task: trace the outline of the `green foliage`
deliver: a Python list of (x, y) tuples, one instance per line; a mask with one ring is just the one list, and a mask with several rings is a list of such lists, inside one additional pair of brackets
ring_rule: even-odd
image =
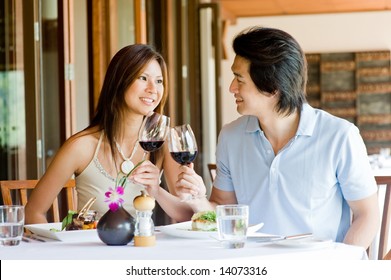
[(73, 220), (73, 215), (76, 214), (77, 214), (77, 212), (72, 210), (69, 210), (67, 215), (62, 221), (62, 226), (61, 230), (64, 230), (65, 229), (67, 225), (71, 224)]

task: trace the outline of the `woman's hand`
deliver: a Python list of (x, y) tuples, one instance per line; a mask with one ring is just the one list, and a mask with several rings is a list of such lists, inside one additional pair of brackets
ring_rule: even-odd
[(194, 165), (192, 162), (189, 166), (185, 165), (181, 165), (179, 169), (181, 173), (178, 175), (178, 179), (175, 185), (176, 192), (180, 197), (184, 198), (190, 194), (195, 198), (204, 198), (206, 195), (206, 188), (204, 183), (202, 177), (197, 174), (194, 170)]
[(142, 164), (135, 169), (129, 177), (130, 180), (145, 186), (146, 189), (149, 195), (154, 197), (155, 198), (157, 197), (160, 187), (160, 178), (161, 176), (159, 168), (153, 164), (153, 163), (148, 160), (145, 160)]

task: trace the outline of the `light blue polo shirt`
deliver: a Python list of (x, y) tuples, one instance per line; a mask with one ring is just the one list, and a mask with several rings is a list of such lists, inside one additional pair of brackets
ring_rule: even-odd
[(253, 116), (243, 116), (224, 126), (219, 136), (216, 155), (217, 161), (217, 172), (214, 187), (226, 191), (235, 191), (238, 203), (250, 205), (250, 224), (265, 222), (262, 232), (274, 234), (289, 235), (310, 232), (319, 237), (331, 239), (342, 242), (350, 224), (350, 210), (345, 200), (359, 200), (374, 194), (378, 189), (369, 162), (365, 145), (356, 126), (349, 122), (304, 103), (298, 129), (294, 138), (275, 156), (271, 145), (261, 129), (257, 118)]

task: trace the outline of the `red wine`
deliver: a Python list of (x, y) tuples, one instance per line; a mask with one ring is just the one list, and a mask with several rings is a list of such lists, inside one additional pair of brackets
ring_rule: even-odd
[(193, 162), (197, 155), (197, 151), (190, 152), (188, 151), (185, 151), (181, 152), (171, 152), (171, 154), (174, 160), (180, 164), (185, 165), (185, 164), (189, 164), (192, 162)]
[(162, 145), (163, 145), (164, 141), (141, 141), (139, 142), (141, 146), (145, 151), (152, 152), (159, 149)]

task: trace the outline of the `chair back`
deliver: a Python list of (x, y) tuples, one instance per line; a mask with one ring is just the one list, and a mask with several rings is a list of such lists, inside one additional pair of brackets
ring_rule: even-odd
[[(383, 204), (382, 212), (381, 217), (381, 224), (379, 236), (378, 253), (376, 258), (380, 260), (383, 259), (387, 252), (388, 246), (388, 238), (390, 233), (389, 231), (391, 215), (391, 176), (375, 176), (375, 179), (378, 185), (380, 190), (381, 185), (385, 185), (385, 189), (384, 196), (380, 197), (379, 198), (381, 203), (383, 200), (382, 197), (384, 197), (384, 203), (379, 204)], [(368, 251), (370, 252), (373, 251), (373, 245), (371, 245)]]
[(216, 174), (216, 168), (217, 170), (216, 164), (210, 163), (208, 164), (207, 164), (210, 177), (212, 181), (213, 182), (215, 178)]
[[(7, 205), (20, 204), (25, 206), (27, 203), (29, 194), (32, 189), (34, 189), (38, 182), (38, 180), (8, 180), (6, 181), (0, 181), (0, 186), (4, 204)], [(70, 179), (64, 186), (62, 192), (65, 192), (66, 201), (68, 210), (72, 210), (76, 209), (75, 206), (76, 197), (75, 188), (76, 184), (74, 179)], [(51, 209), (50, 209), (53, 222), (60, 222), (60, 214), (59, 201), (56, 197), (52, 205)]]
[(383, 257), (383, 260), (391, 260), (391, 249), (390, 249), (387, 254)]

